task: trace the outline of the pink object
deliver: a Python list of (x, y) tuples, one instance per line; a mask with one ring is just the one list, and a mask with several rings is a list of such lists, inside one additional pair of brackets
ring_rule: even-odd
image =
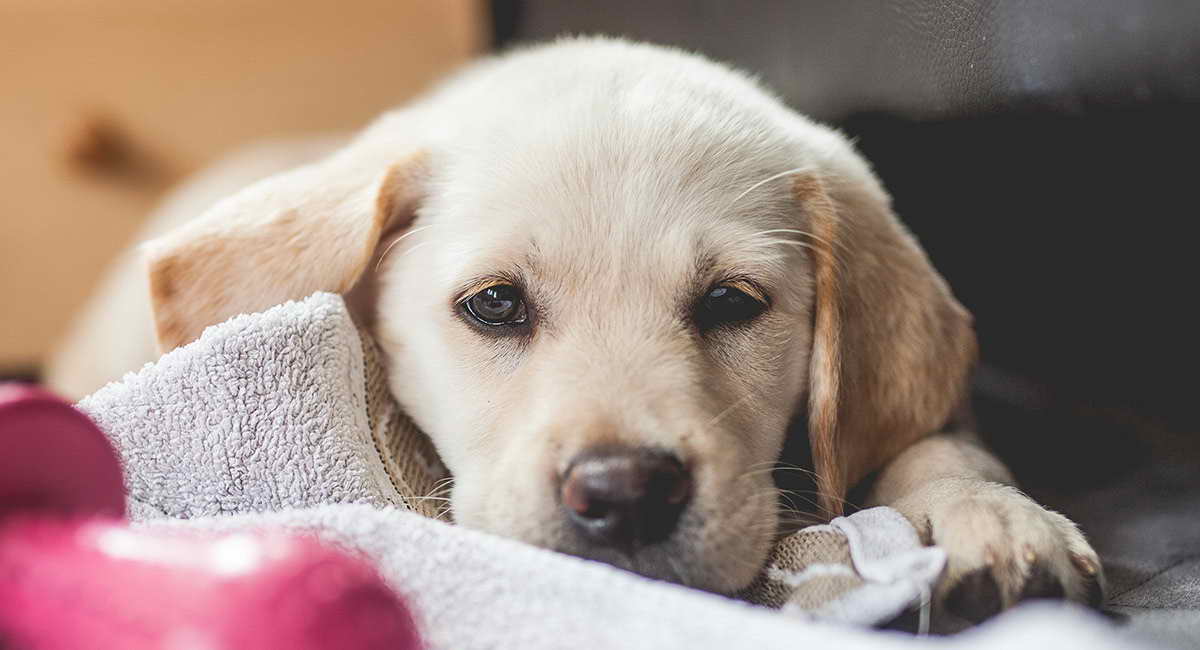
[(29, 388), (0, 386), (0, 641), (33, 650), (108, 648), (243, 649), (281, 647), (309, 650), (332, 648), (409, 650), (421, 647), (413, 621), (405, 606), (366, 562), (321, 545), (312, 539), (266, 534), (199, 535), (132, 530), (120, 520), (124, 498), (117, 458), (104, 435), (81, 413), (45, 392)]
[(45, 391), (17, 384), (0, 384), (0, 519), (13, 510), (35, 511), (44, 514), (72, 514), (120, 517), (124, 515), (124, 490), (121, 469), (115, 452), (106, 437), (87, 417), (70, 405)]
[(327, 548), (311, 540), (284, 536), (239, 534), (214, 537), (136, 531), (111, 520), (17, 519), (0, 528), (0, 628), (8, 639), (20, 639), (16, 647), (46, 649), (123, 648), (237, 649), (288, 648), (307, 650), (340, 648), (405, 650), (419, 647), (413, 623), (399, 600), (364, 562)]

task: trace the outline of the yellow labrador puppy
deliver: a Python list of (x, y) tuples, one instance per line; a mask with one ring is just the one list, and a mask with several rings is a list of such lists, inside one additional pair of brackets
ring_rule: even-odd
[(1074, 524), (1015, 490), (1009, 472), (964, 429), (966, 383), (976, 352), (971, 320), (892, 211), (887, 193), (844, 137), (793, 112), (744, 75), (681, 51), (604, 39), (571, 39), (478, 63), (414, 104), (383, 116), (348, 145), (319, 162), (256, 183), (148, 247), (151, 294), (159, 341), (165, 350), (191, 341), (208, 325), (320, 290), (344, 292), (373, 328), (387, 356), (394, 395), (431, 437), (455, 477), (452, 499), (456, 522), (707, 590), (730, 593), (746, 585), (762, 567), (777, 529), (779, 501), (770, 471), (791, 429), (809, 437), (822, 507), (836, 513), (848, 488), (874, 473), (869, 502), (896, 507), (950, 557), (937, 601), (943, 609), (975, 620), (1032, 595), (1094, 600), (1103, 588), (1099, 560)]

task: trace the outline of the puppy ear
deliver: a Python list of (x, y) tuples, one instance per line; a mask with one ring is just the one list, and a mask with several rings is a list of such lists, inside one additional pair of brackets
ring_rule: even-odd
[(830, 514), (841, 513), (845, 491), (918, 439), (943, 427), (964, 398), (968, 376), (977, 351), (969, 313), (956, 301), (919, 246), (891, 212), (886, 196), (870, 194), (859, 188), (832, 188), (821, 178), (806, 176), (795, 179), (793, 190), (810, 222), (815, 284), (814, 338), (810, 364), (809, 435), (821, 504)]
[(189, 224), (145, 245), (153, 310), (160, 350), (169, 350), (196, 339), (206, 327), (243, 313), (254, 312), (319, 291), (347, 293), (364, 274), (384, 234), (407, 227), (414, 217), (425, 174), (425, 156), (419, 152), (393, 164), (367, 168), (338, 157), (265, 179), (220, 202)]

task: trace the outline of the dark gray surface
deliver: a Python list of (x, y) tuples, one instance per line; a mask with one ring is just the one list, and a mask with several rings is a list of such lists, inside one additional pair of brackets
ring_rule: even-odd
[(1071, 486), (1045, 487), (1047, 477), (1030, 477), (1043, 483), (1043, 487), (1029, 490), (1033, 495), (1077, 522), (1101, 556), (1108, 580), (1107, 609), (1130, 634), (1180, 648), (1200, 647), (1200, 464), (1195, 462), (1197, 450), (1186, 441), (1170, 440), (1138, 469), (1112, 478), (1108, 485), (1067, 494), (1063, 489)]
[(1141, 103), (1200, 99), (1200, 75), (1193, 73), (1200, 64), (1200, 2), (1181, 0), (814, 0), (783, 2), (776, 0), (574, 0), (570, 2), (547, 1), (498, 3), (516, 6), (515, 38), (537, 41), (564, 33), (604, 33), (697, 49), (713, 57), (755, 71), (797, 108), (824, 119), (839, 119), (852, 112), (881, 111), (927, 119), (988, 112), (1006, 107), (1036, 105), (1071, 111), (1093, 102)]

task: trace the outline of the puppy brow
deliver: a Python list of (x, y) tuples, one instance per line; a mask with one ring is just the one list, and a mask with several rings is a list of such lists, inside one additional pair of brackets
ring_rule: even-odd
[(530, 239), (530, 251), (525, 255), (524, 262), (524, 267), (529, 277), (537, 277), (541, 269), (541, 252), (537, 245), (536, 239)]
[(695, 267), (697, 271), (697, 277), (701, 279), (715, 275), (717, 267), (717, 258), (714, 253), (709, 252), (705, 253), (698, 253)]
[(695, 301), (706, 293), (714, 278), (718, 277), (718, 266), (715, 254), (703, 252), (698, 252), (696, 257), (694, 270), (690, 282), (690, 289), (685, 296), (681, 308), (681, 313), (690, 314)]

